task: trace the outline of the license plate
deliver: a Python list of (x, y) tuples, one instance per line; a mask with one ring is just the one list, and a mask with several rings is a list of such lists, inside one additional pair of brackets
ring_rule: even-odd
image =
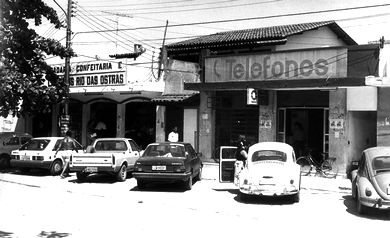
[(85, 167), (85, 172), (98, 172), (98, 171), (97, 167), (87, 167), (86, 169)]
[(166, 166), (152, 166), (152, 170), (160, 170), (158, 171), (166, 170)]
[(25, 155), (21, 155), (20, 158), (22, 160), (30, 160), (30, 156)]

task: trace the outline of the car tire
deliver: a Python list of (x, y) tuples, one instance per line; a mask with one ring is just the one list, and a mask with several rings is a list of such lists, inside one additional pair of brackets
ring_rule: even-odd
[(139, 190), (141, 190), (145, 188), (146, 186), (146, 182), (142, 180), (138, 179), (137, 180), (137, 186)]
[(363, 215), (367, 213), (367, 210), (368, 208), (362, 204), (359, 198), (359, 195), (357, 191), (356, 193), (356, 202), (357, 210), (358, 214)]
[(63, 168), (63, 165), (61, 161), (59, 160), (55, 160), (52, 164), (50, 170), (50, 174), (53, 176), (58, 175), (62, 172)]
[(201, 181), (202, 177), (202, 167), (200, 167), (198, 173), (196, 177), (196, 181)]
[(292, 200), (294, 203), (298, 203), (300, 200), (300, 192), (295, 193), (297, 194), (292, 195)]
[(10, 157), (6, 154), (2, 154), (4, 155), (0, 155), (0, 169), (5, 169), (10, 168)]
[(117, 173), (116, 176), (117, 181), (122, 182), (126, 180), (127, 176), (127, 166), (123, 164)]
[(87, 173), (81, 172), (77, 172), (76, 174), (77, 180), (81, 182), (85, 181), (85, 180), (88, 175)]
[(185, 187), (187, 190), (191, 190), (192, 188), (193, 179), (192, 178), (192, 173), (191, 175), (185, 182)]

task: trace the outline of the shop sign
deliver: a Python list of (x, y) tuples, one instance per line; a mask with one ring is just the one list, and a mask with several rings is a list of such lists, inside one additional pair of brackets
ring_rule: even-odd
[(328, 120), (330, 121), (330, 129), (343, 129), (344, 121), (344, 119), (332, 119)]
[(243, 55), (220, 57), (211, 57), (205, 59), (205, 82), (211, 82), (247, 81), (282, 80), (310, 79), (327, 78), (340, 78), (347, 77), (347, 49), (343, 48), (333, 48), (331, 49), (322, 49), (295, 51), (277, 52), (270, 54)]
[[(84, 62), (71, 64), (71, 68), (69, 76), (69, 86), (72, 87), (101, 86), (121, 86), (126, 84), (126, 68), (125, 64), (121, 61), (93, 61), (91, 62)], [(58, 75), (63, 76), (65, 72), (65, 67), (62, 63), (62, 65), (54, 65), (52, 66), (54, 70)]]
[(256, 90), (253, 88), (248, 88), (247, 91), (247, 105), (258, 105), (258, 94), (257, 90)]

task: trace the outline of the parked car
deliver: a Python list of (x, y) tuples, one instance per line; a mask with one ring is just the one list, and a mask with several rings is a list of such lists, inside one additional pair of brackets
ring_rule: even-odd
[(357, 170), (352, 171), (351, 175), (352, 177), (352, 195), (356, 200), (358, 214), (364, 214), (367, 210), (368, 207), (379, 209), (390, 209), (390, 147), (372, 147), (363, 151), (359, 162), (359, 166)]
[(27, 133), (17, 132), (1, 132), (0, 135), (0, 169), (5, 168), (9, 168), (10, 166), (11, 153), (12, 151), (17, 149), (22, 145), (31, 139), (32, 137), (31, 135)]
[(95, 140), (93, 144), (89, 147), (85, 153), (72, 155), (69, 167), (71, 172), (76, 172), (77, 180), (83, 181), (89, 174), (96, 173), (107, 173), (116, 176), (116, 179), (121, 182), (126, 180), (128, 172), (133, 171), (135, 162), (140, 156), (141, 151), (140, 147), (136, 143), (136, 142), (129, 138), (100, 138)]
[(59, 175), (62, 171), (63, 166), (64, 164), (63, 157), (65, 153), (69, 155), (80, 153), (83, 151), (83, 147), (80, 143), (76, 141), (77, 151), (67, 151), (59, 150), (57, 154), (56, 153), (57, 148), (58, 148), (63, 137), (36, 137), (38, 138), (33, 138), (23, 145), (17, 150), (13, 150), (11, 154), (11, 159), (10, 163), (12, 167), (18, 168), (23, 171), (27, 171), (32, 168), (44, 169), (49, 170), (52, 175)]
[(143, 189), (148, 182), (155, 181), (168, 182), (183, 181), (188, 190), (192, 189), (193, 181), (196, 180), (201, 180), (202, 172), (202, 162), (199, 156), (195, 151), (191, 144), (180, 142), (162, 142), (160, 143), (152, 143), (147, 146), (143, 154), (136, 162), (133, 176), (137, 181), (137, 185), (139, 189)]
[(294, 202), (299, 202), (300, 196), (300, 181), (301, 183), (300, 167), (296, 162), (296, 160), (293, 148), (289, 144), (278, 142), (260, 142), (249, 147), (248, 158), (244, 167), (242, 161), (237, 161), (235, 166), (235, 185), (238, 186), (241, 198), (244, 198), (248, 195), (273, 196), (291, 196)]

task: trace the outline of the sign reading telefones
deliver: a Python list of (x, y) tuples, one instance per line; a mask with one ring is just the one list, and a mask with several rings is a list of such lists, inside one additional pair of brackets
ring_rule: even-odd
[[(71, 69), (69, 79), (69, 86), (72, 87), (99, 86), (118, 86), (126, 84), (126, 69), (125, 65), (121, 62), (94, 61), (92, 62), (86, 62), (71, 64)], [(55, 72), (59, 75), (64, 75), (65, 69), (64, 65), (54, 65), (53, 68)]]
[(248, 81), (280, 80), (293, 79), (307, 79), (335, 77), (339, 78), (347, 76), (347, 49), (341, 48), (334, 48), (330, 49), (322, 49), (295, 51), (277, 52), (270, 54), (245, 55), (221, 57), (211, 57), (205, 59), (206, 70), (205, 71), (205, 78), (206, 82)]

